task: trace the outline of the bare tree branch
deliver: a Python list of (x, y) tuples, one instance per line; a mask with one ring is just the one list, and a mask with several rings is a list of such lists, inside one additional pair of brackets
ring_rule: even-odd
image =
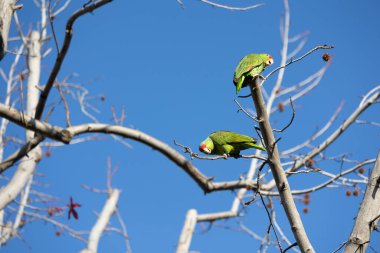
[(52, 139), (63, 142), (67, 144), (71, 141), (72, 137), (68, 131), (60, 127), (50, 125), (50, 124), (37, 120), (16, 110), (17, 109), (7, 107), (0, 103), (0, 116), (1, 116), (27, 129), (44, 135)]
[(108, 224), (111, 217), (113, 215), (116, 210), (120, 192), (118, 189), (112, 189), (109, 194), (109, 196), (105, 204), (101, 213), (98, 218), (96, 223), (92, 229), (90, 233), (88, 243), (86, 249), (85, 249), (80, 252), (85, 253), (96, 253), (98, 248), (98, 244), (101, 236), (107, 225)]
[(7, 50), (8, 38), (9, 30), (11, 22), (12, 15), (15, 10), (15, 9), (20, 8), (20, 6), (16, 6), (16, 4), (18, 0), (0, 0), (0, 22), (1, 26), (0, 33), (0, 62), (4, 56)]
[(259, 124), (267, 150), (269, 162), (276, 184), (278, 190), (280, 194), (281, 200), (294, 236), (302, 252), (314, 252), (302, 223), (300, 216), (295, 205), (289, 184), (285, 173), (281, 165), (279, 154), (271, 125), (270, 124), (265, 105), (261, 92), (260, 82), (258, 78), (255, 78), (253, 82), (250, 86), (252, 96), (256, 110), (258, 119), (262, 121)]
[[(20, 53), (16, 55), (14, 60), (12, 64), (7, 79), (4, 75), (5, 82), (7, 83), (5, 92), (6, 92), (4, 103), (5, 106), (11, 106), (11, 97), (12, 91), (14, 87), (14, 74), (15, 70), (20, 58), (20, 55), (24, 48), (24, 45), (21, 45), (17, 52)], [(3, 118), (1, 121), (0, 128), (0, 160), (1, 162), (3, 158), (4, 148), (4, 143), (3, 139), (5, 135), (7, 127), (9, 122), (7, 119)]]
[(289, 149), (282, 152), (280, 153), (283, 155), (285, 155), (293, 153), (298, 150), (310, 144), (311, 143), (324, 133), (332, 124), (336, 119), (338, 115), (342, 109), (344, 104), (344, 102), (342, 101), (334, 113), (326, 124), (317, 132), (311, 136), (312, 137), (302, 143), (297, 145), (294, 147)]
[[(8, 238), (17, 234), (17, 230), (20, 225), (21, 219), (23, 215), (25, 205), (29, 194), (34, 172), (37, 164), (40, 161), (42, 150), (38, 147), (32, 150), (29, 157), (25, 156), (22, 163), (18, 167), (15, 173), (6, 186), (3, 187), (0, 191), (0, 210), (4, 209), (22, 190), (23, 187), (26, 186), (20, 207), (13, 225), (11, 234)], [(30, 38), (30, 42), (28, 46), (28, 67), (29, 71), (27, 87), (26, 115), (31, 116), (35, 114), (35, 109), (38, 99), (38, 92), (37, 87), (39, 82), (40, 76), (41, 59), (40, 50), (41, 46), (40, 41), (40, 34), (36, 31), (32, 31)], [(26, 130), (26, 140), (28, 141), (33, 138), (34, 132)]]
[[(207, 4), (211, 5), (211, 6), (225, 9), (232, 10), (240, 11), (244, 11), (259, 7), (264, 5), (264, 3), (260, 3), (255, 5), (244, 7), (236, 7), (224, 5), (213, 2), (206, 0), (198, 0), (200, 1)], [(183, 6), (182, 0), (180, 3)]]
[(68, 20), (66, 24), (65, 34), (65, 38), (62, 47), (58, 53), (54, 66), (51, 72), (48, 80), (43, 91), (40, 96), (36, 111), (35, 118), (37, 119), (41, 119), (42, 115), (47, 99), (47, 98), (54, 83), (58, 74), (62, 64), (70, 45), (73, 34), (73, 26), (76, 20), (80, 17), (87, 13), (91, 12), (100, 7), (114, 0), (99, 0), (94, 2), (90, 5), (86, 7), (80, 9), (75, 12)]
[(315, 51), (319, 50), (320, 49), (333, 49), (334, 47), (335, 46), (321, 45), (319, 46), (317, 46), (306, 53), (300, 57), (296, 59), (292, 59), (288, 62), (285, 64), (283, 64), (277, 68), (272, 71), (266, 76), (265, 77), (264, 81), (266, 80), (273, 74), (279, 70), (286, 68), (289, 65), (301, 60), (309, 55)]
[(192, 235), (194, 232), (195, 227), (197, 222), (197, 212), (195, 209), (191, 209), (187, 212), (185, 222), (183, 226), (182, 232), (181, 232), (176, 251), (176, 253), (187, 253), (189, 252), (189, 248), (191, 243)]
[(40, 144), (44, 139), (43, 135), (38, 135), (29, 141), (18, 150), (16, 151), (0, 163), (0, 174), (1, 174), (6, 170), (12, 166), (29, 152)]
[[(355, 121), (360, 115), (362, 113), (380, 98), (380, 91), (370, 97), (363, 103), (349, 116), (347, 120), (344, 121), (342, 125), (341, 125), (323, 142), (317, 147), (310, 152), (300, 160), (296, 161), (296, 163), (289, 169), (285, 171), (292, 172), (296, 171), (300, 168), (303, 167), (307, 160), (311, 159), (322, 152), (324, 150), (336, 140), (349, 126), (355, 122)], [(275, 187), (275, 182), (272, 180), (265, 185), (267, 189), (271, 189)]]
[[(242, 188), (245, 189), (249, 188), (255, 190), (257, 187), (257, 182), (249, 178), (232, 181), (218, 182), (211, 182), (212, 178), (208, 178), (203, 174), (190, 162), (186, 158), (166, 144), (140, 131), (116, 125), (96, 124), (86, 124), (74, 126), (64, 129), (45, 123), (35, 125), (41, 127), (35, 130), (39, 132), (43, 135), (49, 137), (51, 134), (49, 129), (61, 129), (61, 130), (69, 133), (72, 137), (87, 133), (97, 133), (114, 134), (118, 136), (135, 140), (145, 144), (160, 152), (180, 167), (193, 178), (206, 193), (214, 191), (230, 190)], [(279, 192), (275, 191), (271, 191), (270, 184), (264, 184), (260, 186), (260, 190), (263, 196), (278, 196)], [(328, 184), (352, 171), (356, 170), (359, 167), (367, 164), (373, 162), (373, 160), (368, 160), (356, 166), (348, 171), (342, 173), (332, 180), (329, 180)], [(301, 190), (293, 190), (292, 194), (302, 194), (320, 189), (320, 187)], [(229, 218), (235, 215), (236, 217), (236, 211), (232, 212), (223, 212), (217, 215), (218, 217)], [(199, 221), (219, 219), (206, 214), (205, 216), (199, 215)], [(3, 116), (1, 113), (4, 106), (0, 103), (0, 115)], [(14, 118), (8, 118), (13, 122)], [(0, 167), (1, 169), (3, 165), (1, 162)], [(67, 141), (65, 140), (60, 139), (60, 141)], [(19, 113), (16, 109), (11, 109), (16, 111)]]
[(375, 165), (371, 173), (371, 175), (368, 181), (367, 188), (357, 216), (355, 220), (355, 224), (348, 240), (344, 251), (345, 253), (354, 252), (365, 252), (367, 247), (369, 246), (371, 232), (375, 229), (376, 225), (379, 220), (380, 216), (380, 152), (379, 150)]

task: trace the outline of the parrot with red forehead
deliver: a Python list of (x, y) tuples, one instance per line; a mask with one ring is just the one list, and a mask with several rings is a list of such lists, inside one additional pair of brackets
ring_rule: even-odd
[(262, 146), (256, 145), (257, 141), (256, 139), (249, 136), (229, 131), (218, 131), (211, 134), (200, 144), (199, 149), (202, 152), (206, 154), (221, 155), (225, 156), (227, 159), (227, 156), (231, 156), (236, 158), (240, 156), (240, 151), (245, 149), (254, 148), (266, 151)]
[(237, 95), (241, 88), (247, 86), (246, 82), (247, 78), (252, 79), (256, 76), (261, 74), (265, 69), (268, 66), (272, 65), (274, 61), (271, 55), (267, 54), (249, 54), (243, 57), (236, 68), (234, 73), (233, 82), (236, 87), (236, 93)]

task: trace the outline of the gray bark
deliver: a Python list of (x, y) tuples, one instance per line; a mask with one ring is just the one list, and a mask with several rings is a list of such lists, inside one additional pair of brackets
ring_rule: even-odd
[(18, 0), (0, 0), (0, 60), (3, 58), (6, 52), (7, 48), (8, 39), (8, 35), (12, 17), (15, 7), (15, 5)]
[(345, 248), (344, 253), (359, 252), (365, 252), (367, 248), (370, 243), (370, 239), (371, 233), (374, 229), (379, 220), (380, 216), (380, 151), (379, 151), (375, 165), (371, 173), (371, 175), (368, 181), (367, 188), (365, 193), (364, 198), (361, 204), (358, 215), (356, 218), (354, 227), (350, 236), (348, 240)]
[(197, 211), (194, 209), (190, 209), (187, 213), (186, 218), (178, 243), (176, 251), (176, 253), (188, 253), (191, 242), (192, 237), (197, 221)]
[(256, 111), (262, 136), (267, 150), (269, 163), (281, 198), (281, 203), (285, 211), (294, 236), (301, 251), (307, 253), (313, 253), (314, 251), (303, 226), (301, 218), (297, 210), (286, 175), (281, 165), (280, 158), (272, 127), (271, 127), (265, 105), (261, 90), (259, 78), (257, 76), (250, 85), (251, 92)]

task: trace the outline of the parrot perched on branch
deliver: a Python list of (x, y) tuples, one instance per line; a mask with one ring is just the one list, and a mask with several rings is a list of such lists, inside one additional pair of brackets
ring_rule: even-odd
[(266, 149), (261, 146), (256, 145), (257, 141), (256, 139), (245, 135), (229, 131), (218, 131), (211, 134), (200, 144), (199, 149), (202, 152), (206, 154), (222, 155), (226, 157), (228, 156), (232, 156), (236, 158), (240, 156), (240, 151), (245, 149), (254, 148), (259, 149), (265, 151)]
[(267, 54), (249, 54), (243, 57), (236, 68), (234, 73), (233, 82), (236, 87), (236, 95), (242, 87), (246, 87), (248, 85), (245, 81), (248, 77), (251, 79), (263, 72), (266, 67), (272, 65), (274, 61), (271, 55)]

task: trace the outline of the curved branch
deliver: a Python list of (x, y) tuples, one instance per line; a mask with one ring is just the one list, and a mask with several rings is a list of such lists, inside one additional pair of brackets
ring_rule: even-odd
[(92, 11), (114, 0), (99, 0), (84, 8), (77, 10), (68, 20), (66, 24), (65, 35), (63, 46), (59, 52), (57, 57), (53, 68), (50, 74), (49, 78), (43, 91), (40, 96), (36, 110), (35, 119), (41, 119), (42, 115), (47, 99), (47, 98), (54, 83), (58, 74), (62, 64), (70, 45), (73, 34), (73, 26), (76, 20), (83, 15)]
[(198, 0), (200, 1), (207, 4), (212, 5), (210, 6), (226, 9), (231, 10), (244, 11), (255, 8), (259, 7), (264, 5), (264, 3), (261, 3), (254, 5), (246, 7), (236, 7), (224, 5), (216, 3), (206, 0)]
[[(57, 131), (56, 129), (67, 132), (69, 136), (74, 137), (74, 136), (89, 133), (109, 133), (117, 135), (121, 137), (132, 139), (143, 143), (149, 146), (163, 154), (180, 167), (196, 181), (199, 186), (207, 193), (214, 191), (218, 191), (238, 189), (244, 188), (253, 190), (257, 189), (257, 181), (250, 179), (245, 179), (229, 181), (214, 182), (203, 174), (189, 161), (182, 155), (168, 145), (155, 138), (137, 130), (115, 125), (97, 124), (99, 123), (85, 124), (71, 127), (67, 129), (60, 128), (52, 125), (35, 120), (37, 122), (35, 130), (41, 134), (50, 138), (51, 138), (53, 134), (48, 131)], [(43, 137), (36, 137), (29, 142), (29, 146), (26, 145), (26, 151), (13, 154), (13, 156), (21, 157), (41, 141)], [(265, 184), (260, 186), (260, 191), (263, 196), (278, 196), (279, 192), (271, 190), (270, 184)], [(330, 184), (340, 177), (345, 175), (361, 166), (374, 162), (373, 160), (368, 160), (340, 174), (339, 177), (336, 177), (324, 183), (326, 185)], [(321, 187), (316, 186), (311, 188), (302, 190), (293, 190), (291, 194), (302, 194), (320, 189)], [(9, 158), (0, 164), (0, 169), (7, 165), (11, 167)], [(4, 104), (0, 104), (0, 116), (4, 116), (2, 113), (4, 108)], [(14, 118), (8, 117), (9, 121), (17, 121)], [(66, 142), (66, 139), (58, 139), (57, 141)], [(226, 218), (231, 217), (231, 213), (227, 214)], [(14, 109), (10, 109), (6, 107), (7, 109), (18, 112)], [(204, 219), (208, 220), (209, 216)], [(262, 158), (256, 156), (254, 158)], [(15, 162), (13, 159), (12, 164)]]
[(60, 127), (49, 124), (33, 118), (32, 117), (20, 112), (14, 108), (8, 107), (3, 104), (0, 104), (0, 116), (1, 116), (13, 122), (14, 123), (27, 129), (43, 135), (50, 138), (67, 144), (71, 141), (72, 137), (68, 131)]
[(266, 76), (265, 77), (263, 81), (260, 85), (261, 87), (263, 83), (263, 82), (268, 79), (271, 75), (280, 70), (287, 67), (288, 66), (296, 62), (301, 60), (309, 55), (315, 51), (320, 50), (318, 49), (323, 49), (327, 50), (329, 49), (333, 49), (334, 47), (333, 45), (329, 46), (325, 45), (320, 45), (322, 46), (317, 46), (306, 53), (300, 57), (293, 60), (292, 58), (290, 61), (283, 65), (278, 67), (272, 71)]

